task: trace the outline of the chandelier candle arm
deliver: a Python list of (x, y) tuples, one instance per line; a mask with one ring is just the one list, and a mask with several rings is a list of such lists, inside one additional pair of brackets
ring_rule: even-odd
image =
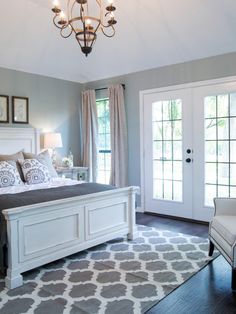
[[(60, 29), (60, 33), (63, 38), (69, 38), (73, 33), (80, 46), (83, 53), (87, 56), (92, 50), (94, 44), (97, 38), (97, 34), (100, 30), (106, 37), (113, 37), (115, 34), (115, 30), (114, 26), (117, 22), (114, 16), (114, 12), (116, 9), (114, 5), (113, 0), (108, 0), (108, 5), (106, 6), (103, 0), (93, 0), (93, 1), (97, 7), (98, 14), (90, 15), (89, 12), (89, 4), (91, 4), (92, 0), (63, 0), (67, 2), (66, 9), (66, 13), (62, 10), (58, 0), (54, 0), (52, 10), (54, 14), (53, 22), (56, 27)], [(107, 11), (103, 15), (103, 8)], [(110, 29), (110, 33), (107, 31)], [(106, 33), (104, 30), (105, 27)]]

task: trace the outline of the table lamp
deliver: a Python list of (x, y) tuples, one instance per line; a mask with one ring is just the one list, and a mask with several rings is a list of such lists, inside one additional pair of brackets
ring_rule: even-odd
[(56, 153), (55, 149), (57, 148), (61, 148), (63, 147), (62, 142), (61, 133), (48, 133), (44, 134), (44, 148), (50, 149), (51, 150), (51, 154), (52, 162), (55, 167), (56, 164)]

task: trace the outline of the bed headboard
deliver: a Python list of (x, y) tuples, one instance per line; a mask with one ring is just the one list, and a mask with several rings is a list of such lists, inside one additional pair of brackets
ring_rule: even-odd
[(0, 154), (12, 154), (22, 150), (27, 151), (25, 152), (39, 153), (40, 149), (40, 132), (38, 129), (30, 128), (18, 128), (4, 127), (0, 127)]

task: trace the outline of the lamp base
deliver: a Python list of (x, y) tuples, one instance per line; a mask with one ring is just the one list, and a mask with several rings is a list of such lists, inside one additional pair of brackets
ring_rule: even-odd
[(51, 157), (53, 166), (56, 168), (57, 160), (56, 153), (55, 149), (52, 149), (52, 153)]

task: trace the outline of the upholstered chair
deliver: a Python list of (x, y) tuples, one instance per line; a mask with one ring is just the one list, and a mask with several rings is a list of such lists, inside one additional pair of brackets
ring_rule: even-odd
[(209, 251), (209, 256), (212, 256), (215, 246), (219, 251), (225, 258), (229, 262), (232, 267), (232, 283), (231, 285), (233, 290), (236, 290), (236, 198), (214, 198), (215, 211), (215, 215), (210, 223), (209, 230), (209, 238), (210, 242)]

